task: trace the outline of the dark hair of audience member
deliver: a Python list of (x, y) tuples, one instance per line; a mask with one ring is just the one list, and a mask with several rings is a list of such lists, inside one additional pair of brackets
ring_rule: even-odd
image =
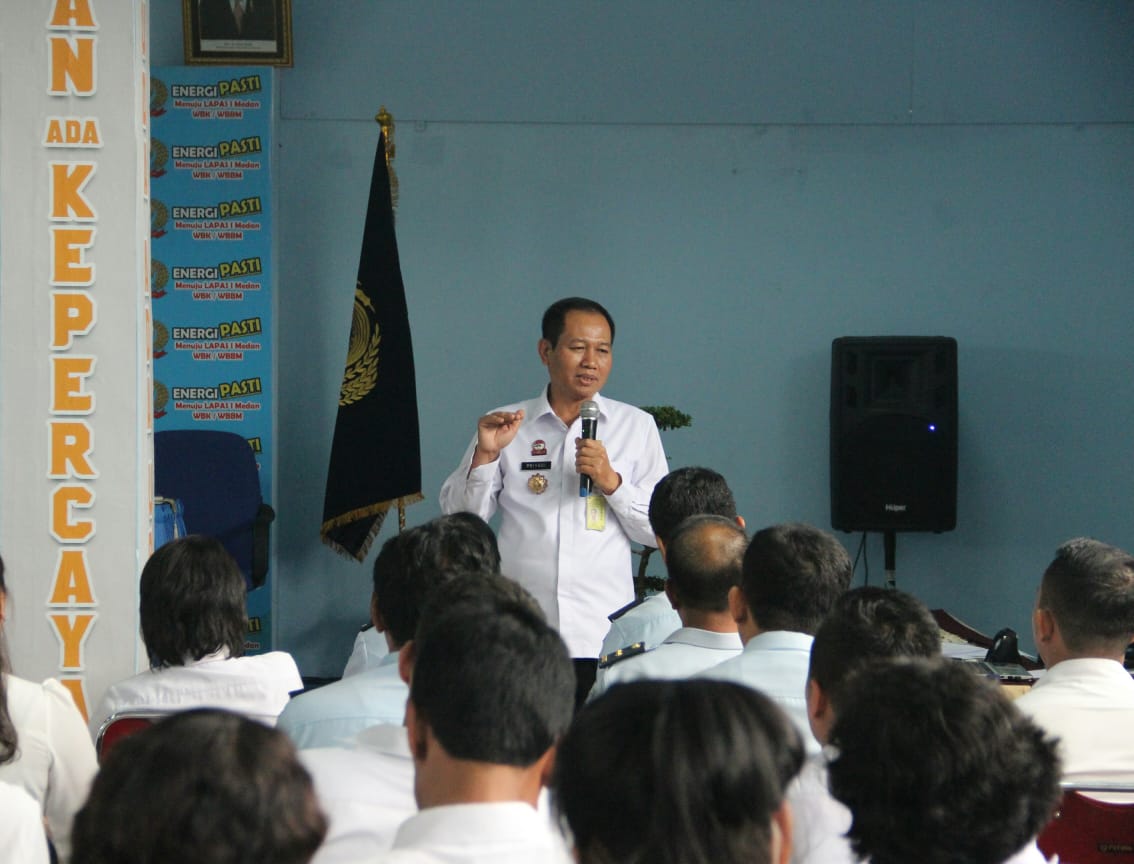
[(804, 750), (798, 731), (778, 706), (761, 693), (733, 682), (690, 679), (633, 681), (612, 688), (581, 710), (558, 750), (552, 787), (555, 807), (569, 829), (581, 864), (621, 864), (626, 861), (662, 864), (765, 864), (771, 859), (773, 815), (782, 804), (785, 786), (801, 769)]
[(651, 495), (648, 512), (651, 529), (658, 538), (668, 546), (679, 524), (688, 517), (699, 514), (710, 514), (724, 517), (735, 521), (737, 514), (735, 499), (723, 476), (711, 469), (700, 467), (683, 467), (670, 472), (658, 482)]
[(1054, 741), (1015, 708), (996, 686), (954, 660), (897, 657), (863, 664), (847, 678), (838, 693), (830, 741), (838, 755), (828, 763), (830, 793), (851, 810), (853, 820), (847, 835), (856, 854), (874, 864), (954, 864), (1001, 864), (1032, 840), (1049, 819), (1060, 797), (1060, 768)]
[(728, 608), (728, 594), (730, 589), (740, 582), (741, 566), (748, 540), (744, 531), (735, 521), (722, 516), (703, 514), (692, 516), (681, 522), (667, 548), (666, 568), (675, 598), (683, 607), (708, 612), (726, 612)]
[(853, 565), (843, 545), (829, 533), (803, 523), (787, 523), (762, 529), (753, 536), (744, 558), (741, 584), (748, 607), (762, 631), (783, 630), (814, 634), (836, 599), (848, 589), (853, 573)]
[(151, 668), (179, 666), (223, 650), (231, 657), (242, 656), (247, 621), (245, 580), (235, 561), (218, 540), (200, 535), (191, 535), (167, 543), (155, 551), (144, 566), (140, 581), (140, 614), (142, 634)]
[(315, 797), (312, 782), (285, 733), (237, 715), (210, 708), (175, 714), (121, 741), (109, 752), (74, 823), (72, 864), (244, 864), (255, 861), (276, 864), (303, 864), (310, 861), (326, 832), (327, 824)]
[(815, 680), (825, 692), (831, 693), (858, 663), (873, 659), (892, 657), (933, 657), (941, 654), (940, 631), (930, 611), (920, 600), (903, 591), (872, 586), (865, 586), (850, 590), (838, 598), (816, 633), (811, 650), (809, 677)]
[(610, 313), (599, 302), (581, 297), (567, 297), (559, 300), (550, 305), (543, 314), (541, 324), (541, 337), (555, 347), (566, 326), (566, 317), (569, 312), (577, 311), (602, 315), (606, 319), (610, 332), (611, 343), (613, 344), (615, 333), (615, 323)]
[[(0, 618), (0, 764), (4, 764), (13, 760), (17, 754), (18, 740), (18, 734), (10, 715), (7, 702), (7, 690), (4, 676), (10, 672), (10, 664), (6, 638), (3, 631), (3, 622)], [(6, 601), (7, 597), (6, 584), (4, 578), (4, 563), (0, 557), (0, 594)]]
[[(438, 742), (452, 758), (524, 767), (535, 763), (563, 734), (571, 720), (574, 708), (575, 677), (572, 662), (560, 635), (547, 624), (525, 593), (512, 600), (500, 595), (500, 591), (524, 590), (503, 577), (490, 577), (466, 588), (452, 581), (441, 589), (422, 618), (413, 642), (413, 664), (409, 699), (419, 718), (427, 722)], [(454, 593), (470, 589), (480, 591), (476, 598), (458, 599)]]
[(397, 647), (413, 638), (426, 599), (439, 584), (461, 575), (499, 573), (500, 557), (494, 533), (484, 520), (474, 514), (462, 512), (439, 517), (394, 536), (385, 542), (373, 565), (374, 597), (388, 633)]
[(1049, 610), (1059, 626), (1064, 643), (1071, 652), (1121, 656), (1134, 633), (1134, 556), (1124, 550), (1087, 538), (1078, 538), (1061, 545), (1042, 578), (1038, 605)]

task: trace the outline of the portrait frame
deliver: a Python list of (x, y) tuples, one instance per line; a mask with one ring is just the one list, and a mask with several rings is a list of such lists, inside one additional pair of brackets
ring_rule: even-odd
[(184, 56), (188, 65), (265, 65), (289, 67), (293, 65), (291, 7), (291, 0), (240, 0), (239, 22), (233, 0), (182, 0)]

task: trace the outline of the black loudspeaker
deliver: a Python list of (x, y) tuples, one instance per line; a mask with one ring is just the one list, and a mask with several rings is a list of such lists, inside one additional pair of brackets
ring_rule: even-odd
[(957, 341), (947, 337), (844, 337), (833, 340), (830, 422), (831, 492), (832, 525), (837, 530), (893, 532), (953, 530), (956, 523), (957, 452)]

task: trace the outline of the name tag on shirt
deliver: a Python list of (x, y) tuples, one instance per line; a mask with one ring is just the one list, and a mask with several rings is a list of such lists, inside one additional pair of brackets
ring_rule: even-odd
[(541, 461), (537, 462), (521, 462), (520, 468), (524, 471), (535, 471), (550, 470), (552, 466), (551, 461)]
[(586, 500), (586, 530), (604, 531), (606, 526), (607, 504), (605, 497), (600, 494), (590, 494)]

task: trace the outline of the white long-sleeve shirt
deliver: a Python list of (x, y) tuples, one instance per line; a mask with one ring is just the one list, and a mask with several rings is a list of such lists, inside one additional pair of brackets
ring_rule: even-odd
[(588, 499), (579, 495), (579, 475), (575, 469), (575, 439), (581, 436), (581, 421), (577, 419), (568, 427), (553, 411), (544, 392), (534, 399), (496, 410), (513, 412), (522, 409), (526, 415), (515, 437), (494, 462), (470, 469), (477, 439), (470, 443), (459, 466), (444, 483), (439, 497), (443, 513), (469, 511), (489, 520), (499, 509), (501, 516), (498, 537), (504, 573), (531, 592), (553, 625), (557, 627), (573, 657), (597, 657), (609, 624), (606, 616), (634, 599), (631, 541), (651, 545), (655, 542), (648, 518), (648, 505), (655, 485), (669, 471), (654, 418), (638, 408), (596, 395), (599, 414), (597, 437), (605, 447), (611, 466), (622, 478), (621, 486), (605, 499), (605, 525), (600, 530), (595, 513), (588, 518)]

